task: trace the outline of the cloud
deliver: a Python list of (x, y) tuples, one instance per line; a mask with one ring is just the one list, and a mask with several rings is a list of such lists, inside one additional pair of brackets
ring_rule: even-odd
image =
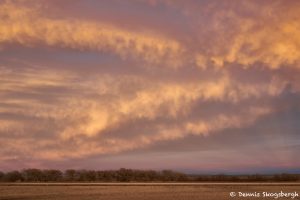
[(299, 30), (299, 2), (295, 1), (277, 1), (267, 5), (266, 2), (256, 1), (247, 1), (242, 2), (238, 1), (224, 1), (220, 2), (214, 1), (188, 1), (184, 2), (178, 1), (154, 1), (156, 6), (163, 5), (168, 9), (174, 9), (178, 11), (187, 18), (192, 30), (190, 34), (195, 37), (189, 45), (194, 48), (188, 49), (194, 53), (193, 59), (195, 64), (203, 68), (213, 65), (219, 67), (227, 67), (229, 63), (239, 64), (244, 67), (250, 67), (254, 64), (258, 63), (267, 68), (274, 69), (288, 66), (294, 68), (299, 68), (300, 45)]
[[(173, 140), (183, 138), (190, 134), (199, 135), (207, 135), (230, 128), (241, 128), (252, 124), (259, 118), (273, 112), (272, 108), (266, 105), (249, 105), (241, 103), (250, 99), (262, 98), (266, 95), (279, 96), (285, 88), (280, 85), (276, 86), (276, 82), (253, 85), (237, 83), (226, 73), (216, 80), (210, 81), (170, 82), (160, 81), (155, 83), (139, 76), (93, 75), (82, 77), (80, 82), (76, 82), (80, 76), (68, 71), (57, 73), (51, 70), (38, 70), (30, 69), (19, 72), (12, 70), (1, 70), (2, 74), (6, 74), (7, 78), (2, 85), (1, 95), (4, 104), (15, 106), (13, 108), (5, 106), (0, 109), (5, 115), (0, 116), (2, 137), (8, 135), (1, 142), (13, 144), (7, 147), (11, 151), (17, 150), (19, 146), (28, 146), (35, 138), (39, 138), (34, 149), (27, 147), (26, 152), (22, 148), (22, 153), (30, 154), (34, 157), (58, 160), (65, 157), (78, 158), (91, 155), (117, 153), (143, 147), (161, 141)], [(201, 107), (207, 102), (216, 102), (220, 104), (242, 104), (244, 107), (242, 112), (221, 110), (211, 116), (201, 111)], [(134, 122), (138, 124), (140, 120), (145, 120), (150, 127), (141, 127), (137, 133), (124, 132), (128, 123)], [(119, 137), (113, 134), (122, 132), (126, 135)], [(52, 100), (48, 101), (43, 100), (45, 95)], [(124, 89), (124, 85), (130, 86), (130, 90)], [(18, 143), (10, 142), (18, 137)], [(53, 92), (46, 87), (55, 87)], [(194, 110), (195, 106), (200, 107), (200, 111)], [(158, 120), (153, 125), (152, 120)], [(94, 138), (98, 138), (95, 142)]]
[(37, 8), (31, 8), (20, 4), (16, 4), (9, 2), (1, 4), (1, 16), (0, 43), (18, 43), (27, 46), (36, 46), (40, 44), (45, 44), (51, 46), (63, 47), (81, 50), (96, 50), (102, 52), (112, 52), (123, 58), (131, 57), (132, 58), (140, 58), (145, 61), (154, 64), (160, 64), (163, 60), (168, 64), (177, 65), (177, 57), (184, 51), (178, 42), (160, 35), (143, 32), (137, 32), (121, 29), (105, 22), (95, 22), (67, 19), (54, 19), (43, 16)]
[[(298, 97), (300, 89), (299, 77), (299, 17), (297, 3), (293, 1), (286, 3), (279, 1), (269, 4), (259, 1), (226, 1), (222, 2), (210, 1), (153, 1), (151, 5), (144, 1), (122, 1), (127, 7), (121, 10), (122, 14), (108, 17), (89, 12), (96, 12), (102, 5), (104, 9), (118, 10), (119, 2), (96, 3), (83, 1), (56, 3), (29, 1), (3, 1), (0, 5), (0, 131), (0, 145), (6, 147), (0, 149), (0, 161), (10, 163), (17, 159), (24, 161), (23, 166), (41, 166), (50, 162), (62, 162), (67, 158), (69, 167), (72, 160), (96, 157), (114, 156), (149, 149), (154, 151), (158, 144), (168, 145), (183, 142), (190, 138), (195, 138), (208, 141), (212, 138), (225, 138), (229, 132), (253, 134), (249, 130), (258, 130), (254, 135), (264, 137), (265, 129), (255, 129), (263, 121), (277, 115), (299, 109)], [(130, 17), (121, 18), (137, 7), (141, 9), (140, 17), (132, 22)], [(150, 17), (153, 13), (162, 16), (166, 14), (170, 17), (158, 22)], [(83, 6), (79, 16), (74, 13), (78, 6)], [(293, 130), (285, 130), (293, 132), (298, 128), (293, 125)], [(62, 12), (69, 5), (70, 10)], [(171, 16), (174, 21), (168, 25)], [(210, 156), (202, 152), (203, 157)]]
[[(27, 46), (36, 46), (43, 44), (56, 47), (77, 49), (81, 51), (90, 50), (113, 53), (123, 58), (141, 59), (151, 65), (158, 64), (175, 67), (190, 65), (194, 65), (204, 68), (212, 66), (221, 67), (226, 67), (227, 63), (237, 63), (247, 68), (256, 63), (261, 63), (265, 67), (276, 69), (286, 65), (298, 68), (300, 51), (299, 20), (297, 2), (286, 5), (279, 3), (267, 7), (262, 7), (256, 2), (246, 1), (242, 3), (234, 2), (227, 3), (203, 2), (199, 4), (188, 2), (182, 5), (178, 2), (168, 2), (167, 5), (176, 8), (181, 5), (183, 14), (188, 17), (190, 35), (195, 37), (193, 43), (181, 36), (172, 38), (162, 30), (150, 31), (137, 31), (119, 27), (104, 21), (96, 22), (82, 19), (54, 18), (41, 13), (45, 8), (35, 2), (32, 8), (21, 3), (13, 3), (9, 1), (1, 5), (1, 16), (0, 43), (17, 43)], [(235, 8), (238, 3), (245, 14)], [(199, 9), (199, 13), (195, 11), (194, 7)], [(281, 13), (289, 13), (288, 15)]]

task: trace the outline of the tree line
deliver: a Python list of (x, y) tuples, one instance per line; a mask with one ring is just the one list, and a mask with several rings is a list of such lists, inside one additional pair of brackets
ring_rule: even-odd
[(118, 170), (106, 170), (102, 171), (90, 170), (79, 170), (69, 169), (62, 172), (62, 171), (54, 169), (47, 169), (43, 170), (39, 169), (26, 169), (19, 171), (10, 171), (5, 173), (0, 171), (0, 181), (3, 182), (244, 182), (259, 181), (263, 182), (268, 181), (272, 182), (285, 181), (300, 181), (300, 174), (286, 174), (264, 175), (257, 174), (251, 175), (227, 175), (223, 174), (215, 175), (196, 175), (186, 174), (170, 170), (155, 171), (153, 170), (135, 170), (122, 168)]

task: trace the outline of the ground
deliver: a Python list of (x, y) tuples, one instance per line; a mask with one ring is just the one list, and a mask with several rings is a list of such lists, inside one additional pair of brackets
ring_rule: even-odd
[[(206, 200), (245, 199), (275, 199), (274, 197), (270, 198), (256, 197), (239, 197), (239, 192), (255, 193), (272, 192), (270, 193), (289, 192), (296, 192), (300, 195), (300, 184), (289, 184), (285, 183), (279, 184), (270, 184), (272, 183), (265, 184), (249, 183), (237, 184), (228, 183), (216, 184), (203, 183), (199, 184), (0, 184), (0, 200), (99, 200), (159, 200), (195, 200), (201, 199)], [(290, 197), (277, 198), (280, 199), (293, 199)], [(233, 193), (234, 191), (234, 197), (229, 196)], [(300, 199), (300, 196), (293, 198), (296, 199)]]

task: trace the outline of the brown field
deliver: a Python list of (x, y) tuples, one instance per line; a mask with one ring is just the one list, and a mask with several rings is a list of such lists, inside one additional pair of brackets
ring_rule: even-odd
[[(239, 196), (238, 192), (274, 192), (298, 192), (300, 195), (300, 184), (290, 183), (281, 183), (283, 184), (273, 183), (211, 183), (185, 184), (177, 183), (173, 184), (167, 183), (158, 183), (118, 184), (63, 184), (65, 183), (57, 184), (27, 184), (0, 184), (0, 200), (99, 200), (170, 200), (192, 200), (201, 199), (206, 200), (245, 199), (274, 199), (276, 198), (248, 197), (237, 197)], [(230, 197), (230, 192), (234, 192), (238, 195), (234, 197)], [(283, 197), (277, 199), (292, 199), (291, 197)], [(300, 197), (296, 197), (295, 199), (300, 199)]]

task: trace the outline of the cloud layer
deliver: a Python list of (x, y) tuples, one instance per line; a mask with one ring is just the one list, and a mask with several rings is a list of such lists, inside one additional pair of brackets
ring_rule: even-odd
[[(267, 154), (271, 154), (264, 149), (266, 145), (278, 147), (271, 150), (282, 159), (269, 162), (270, 167), (294, 168), (300, 165), (292, 159), (299, 147), (298, 125), (286, 126), (290, 121), (298, 120), (300, 83), (298, 77), (300, 70), (300, 28), (299, 1), (277, 1), (270, 4), (259, 1), (148, 1), (52, 1), (3, 1), (0, 5), (0, 143), (0, 169), (31, 167), (51, 167), (55, 162), (62, 167), (84, 167), (84, 163), (91, 163), (92, 168), (97, 168), (96, 163), (103, 160), (103, 167), (115, 167), (114, 159), (118, 158), (118, 165), (133, 167), (148, 160), (139, 157), (141, 151), (161, 161), (160, 165), (152, 164), (154, 168), (163, 168), (168, 164), (152, 153), (158, 151), (164, 154), (164, 145), (172, 148), (170, 156), (179, 156), (173, 168), (195, 170), (221, 169), (225, 167), (229, 170), (238, 169), (243, 163), (242, 156), (228, 150), (229, 140), (220, 146), (226, 146), (224, 157), (236, 157), (236, 164), (228, 165), (221, 158), (222, 150), (199, 146), (190, 152), (188, 146), (194, 146), (189, 138), (210, 143), (212, 148), (215, 142), (224, 140), (228, 137), (240, 138), (248, 138), (249, 144), (257, 139), (261, 140), (257, 148)], [(184, 160), (189, 151), (192, 157), (200, 157), (207, 163), (201, 168), (197, 162)], [(242, 165), (247, 168), (268, 168), (263, 162), (257, 162), (251, 157), (252, 163)], [(269, 138), (268, 134), (275, 132), (278, 123), (289, 128)], [(251, 155), (251, 148), (238, 146), (239, 150)], [(285, 112), (289, 121), (278, 117)], [(21, 162), (18, 166), (11, 164), (17, 161)], [(266, 128), (258, 128), (262, 122)], [(138, 160), (131, 159), (135, 154)], [(184, 162), (191, 163), (187, 165), (179, 164)], [(275, 118), (267, 122), (261, 121)]]

